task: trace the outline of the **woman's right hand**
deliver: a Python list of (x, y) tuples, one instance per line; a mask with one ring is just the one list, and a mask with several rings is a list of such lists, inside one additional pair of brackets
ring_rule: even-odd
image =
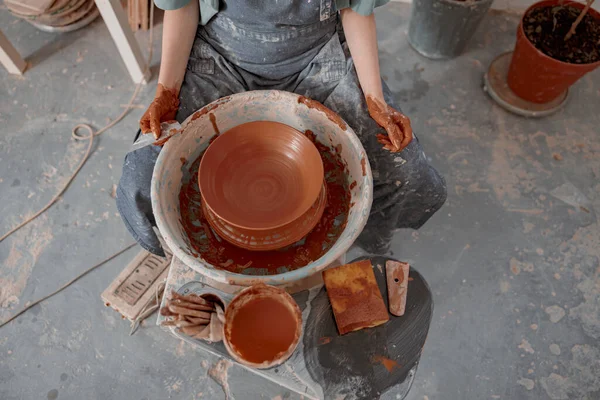
[(160, 138), (161, 132), (161, 122), (174, 120), (179, 106), (178, 90), (164, 87), (163, 85), (159, 83), (157, 89), (156, 94), (154, 99), (140, 120), (140, 128), (144, 134), (152, 132), (156, 140)]

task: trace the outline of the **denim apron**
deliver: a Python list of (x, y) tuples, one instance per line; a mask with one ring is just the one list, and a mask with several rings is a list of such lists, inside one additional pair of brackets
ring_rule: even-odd
[[(283, 0), (273, 1), (251, 0), (222, 0), (220, 10), (207, 25), (198, 27), (180, 94), (180, 107), (176, 119), (181, 122), (194, 112), (216, 99), (229, 95), (250, 90), (284, 90), (315, 99), (339, 114), (353, 129), (361, 141), (369, 157), (374, 179), (374, 200), (369, 220), (357, 244), (370, 253), (383, 254), (388, 251), (394, 231), (399, 228), (419, 228), (442, 206), (446, 198), (446, 184), (442, 177), (430, 166), (416, 137), (401, 153), (391, 153), (382, 149), (375, 136), (384, 131), (370, 118), (333, 0)], [(127, 154), (117, 192), (117, 207), (127, 228), (144, 249), (158, 255), (164, 254), (153, 228), (155, 224), (150, 197), (150, 186), (154, 165), (161, 147), (148, 146)], [(383, 83), (384, 95), (388, 104), (397, 109), (388, 87)]]

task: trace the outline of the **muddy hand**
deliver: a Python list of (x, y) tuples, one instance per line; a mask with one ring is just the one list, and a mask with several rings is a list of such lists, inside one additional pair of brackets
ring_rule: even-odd
[(386, 130), (387, 136), (383, 134), (378, 134), (377, 138), (384, 148), (392, 152), (399, 152), (405, 148), (413, 139), (413, 134), (409, 118), (381, 101), (369, 96), (367, 99), (367, 104), (370, 115), (380, 126)]
[(144, 134), (152, 132), (155, 138), (158, 139), (161, 134), (161, 128), (160, 124), (165, 121), (174, 120), (179, 106), (179, 102), (177, 90), (166, 88), (161, 84), (159, 82), (157, 89), (156, 94), (154, 99), (140, 120), (140, 128)]

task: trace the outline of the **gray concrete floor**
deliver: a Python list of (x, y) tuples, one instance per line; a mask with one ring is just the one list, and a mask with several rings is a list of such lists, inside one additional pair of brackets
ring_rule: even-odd
[[(481, 91), (483, 72), (495, 56), (513, 47), (517, 17), (489, 14), (464, 56), (439, 63), (422, 58), (408, 47), (406, 36), (409, 6), (394, 4), (378, 11), (382, 72), (411, 120), (433, 164), (447, 177), (449, 200), (441, 211), (418, 232), (400, 231), (394, 239), (394, 255), (411, 263), (427, 278), (435, 294), (435, 314), (410, 399), (600, 399), (600, 227), (595, 214), (600, 211), (600, 71), (590, 74), (572, 88), (572, 99), (564, 110), (544, 120), (528, 120), (505, 113)], [(0, 399), (173, 399), (225, 398), (220, 386), (206, 375), (216, 360), (195, 351), (149, 323), (130, 338), (128, 324), (103, 305), (99, 296), (137, 251), (132, 249), (0, 330)], [(134, 88), (104, 24), (99, 20), (85, 30), (65, 35), (44, 34), (0, 9), (0, 27), (33, 66), (21, 79), (0, 71), (0, 234), (42, 206), (57, 190), (77, 164), (87, 144), (71, 141), (70, 127), (83, 121), (99, 127), (118, 114)], [(111, 193), (120, 175), (120, 168), (143, 110), (135, 109), (122, 123), (99, 138), (93, 155), (62, 199), (41, 217), (0, 244), (0, 321), (132, 241), (118, 217)], [(231, 391), (237, 399), (288, 398), (284, 391), (263, 381), (248, 379), (248, 371), (233, 366), (229, 371)], [(146, 86), (136, 103), (147, 104), (153, 97), (153, 85)], [(155, 42), (154, 66), (158, 63), (160, 27)]]

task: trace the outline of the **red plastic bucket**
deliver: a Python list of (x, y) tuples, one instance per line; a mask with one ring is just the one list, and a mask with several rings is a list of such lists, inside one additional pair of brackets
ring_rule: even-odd
[[(508, 85), (515, 94), (525, 100), (536, 103), (546, 103), (555, 99), (564, 92), (574, 83), (589, 72), (600, 66), (600, 61), (587, 64), (573, 64), (560, 61), (547, 56), (535, 47), (526, 36), (523, 29), (523, 20), (531, 9), (559, 5), (568, 5), (582, 9), (585, 7), (582, 3), (556, 0), (548, 0), (535, 3), (525, 12), (518, 27), (516, 44), (508, 75)], [(600, 13), (591, 8), (587, 13), (600, 21)]]

